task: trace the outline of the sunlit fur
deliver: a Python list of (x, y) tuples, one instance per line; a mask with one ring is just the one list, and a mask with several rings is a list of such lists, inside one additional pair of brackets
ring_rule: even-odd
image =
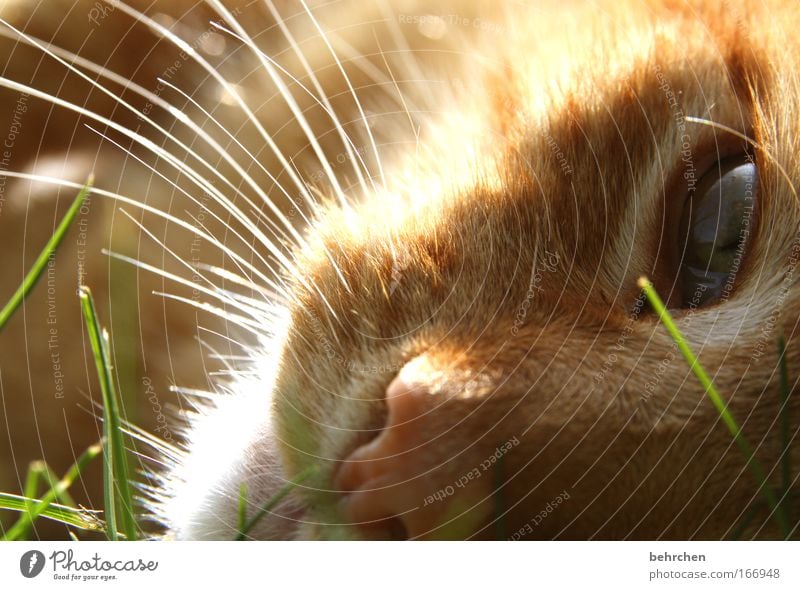
[[(698, 177), (723, 157), (747, 149), (758, 161), (760, 180), (756, 225), (730, 297), (706, 308), (675, 310), (676, 320), (722, 393), (774, 483), (779, 482), (777, 338), (786, 334), (790, 375), (800, 372), (800, 353), (794, 337), (800, 302), (795, 284), (800, 212), (797, 201), (797, 9), (782, 2), (631, 2), (567, 6), (509, 2), (490, 13), (497, 28), (480, 35), (453, 24), (447, 29), (458, 60), (449, 64), (450, 83), (426, 88), (427, 114), (410, 112), (368, 132), (362, 101), (351, 100), (347, 116), (362, 159), (347, 173), (327, 169), (312, 190), (284, 167), (283, 189), (313, 203), (309, 227), (283, 217), (290, 208), (265, 209), (259, 224), (251, 218), (254, 207), (211, 184), (215, 171), (175, 157), (174, 167), (196, 180), (193, 190), (213, 192), (235, 231), (253, 234), (252, 257), (230, 250), (240, 285), (221, 272), (202, 270), (207, 283), (202, 305), (239, 328), (226, 337), (242, 342), (248, 361), (236, 356), (214, 381), (217, 391), (189, 417), (185, 444), (167, 446), (147, 492), (150, 510), (173, 538), (235, 538), (242, 493), (252, 514), (289, 480), (315, 468), (288, 500), (249, 533), (256, 538), (368, 538), (374, 529), (345, 520), (333, 479), (344, 460), (383, 429), (387, 419), (385, 392), (402, 367), (430, 392), (413, 461), (399, 462), (382, 484), (408, 486), (407, 510), (421, 509), (424, 498), (451, 484), (512, 438), (521, 442), (503, 458), (503, 477), (487, 489), (485, 480), (456, 494), (454, 514), (431, 515), (428, 528), (405, 528), (414, 538), (494, 538), (500, 513), (508, 537), (565, 490), (571, 498), (525, 537), (529, 539), (725, 539), (761, 496), (729, 433), (658, 320), (639, 301), (638, 276), (651, 276), (662, 295), (676, 308), (677, 219), (687, 194), (685, 141)], [(424, 58), (383, 62), (385, 89), (369, 106), (397, 110), (402, 81), (425, 69)], [(760, 509), (745, 533), (764, 538), (779, 534), (766, 509)], [(420, 2), (380, 5), (388, 14), (425, 14), (437, 10)], [(337, 43), (323, 44), (313, 63), (339, 72)], [(191, 285), (191, 268), (142, 267)], [(242, 30), (222, 10), (220, 20), (251, 51), (255, 46)], [(328, 37), (310, 9), (294, 6), (321, 40)], [(224, 220), (207, 237), (220, 248), (228, 247)], [(269, 59), (252, 51), (252, 60), (271, 84)], [(388, 23), (387, 43), (399, 43), (407, 29)], [(300, 135), (316, 155), (330, 144), (314, 148), (314, 133), (301, 127)], [(350, 96), (358, 91), (339, 73), (336, 90)], [(468, 513), (469, 530), (449, 526)], [(393, 137), (401, 138), (402, 151), (383, 147)], [(186, 221), (188, 233), (207, 233)]]

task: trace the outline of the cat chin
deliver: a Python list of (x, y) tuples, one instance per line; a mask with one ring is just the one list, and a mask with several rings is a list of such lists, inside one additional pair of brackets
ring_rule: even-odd
[[(279, 444), (274, 432), (271, 417), (273, 390), (281, 343), (279, 338), (273, 338), (263, 344), (249, 371), (235, 373), (231, 381), (218, 387), (218, 392), (194, 405), (194, 411), (187, 416), (183, 447), (173, 453), (162, 453), (167, 463), (167, 469), (153, 475), (152, 502), (148, 507), (155, 520), (167, 530), (167, 537), (179, 540), (233, 540), (241, 533), (239, 510), (240, 499), (244, 498), (248, 521), (286, 485), (287, 481), (278, 452)], [(293, 539), (304, 510), (289, 497), (266, 513), (249, 532), (250, 536), (261, 539)]]
[(252, 391), (240, 396), (221, 395), (213, 402), (213, 411), (208, 407), (202, 407), (190, 418), (191, 438), (185, 449), (175, 459), (162, 483), (162, 497), (150, 508), (175, 539), (235, 539), (238, 533), (238, 501), (242, 484), (247, 486), (247, 502), (251, 505), (259, 499), (263, 490), (279, 490), (281, 483), (281, 468), (273, 452), (274, 442), (268, 419), (269, 403), (265, 396)]

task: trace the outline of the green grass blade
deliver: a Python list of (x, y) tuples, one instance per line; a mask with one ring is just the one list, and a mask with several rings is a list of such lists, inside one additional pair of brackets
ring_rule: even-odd
[(775, 518), (783, 537), (788, 539), (791, 533), (791, 529), (783, 505), (777, 501), (774, 491), (768, 483), (765, 471), (756, 457), (750, 444), (743, 435), (739, 426), (728, 410), (727, 406), (717, 391), (712, 381), (696, 357), (671, 317), (665, 306), (649, 280), (643, 277), (638, 280), (638, 287), (642, 288), (650, 304), (653, 308), (704, 389), (743, 455), (759, 487), (759, 492), (763, 495)]
[(763, 502), (759, 502), (749, 507), (749, 508), (740, 522), (734, 531), (731, 535), (730, 540), (736, 541), (741, 539), (742, 536), (754, 519), (758, 512), (764, 508)]
[(54, 479), (43, 461), (35, 461), (30, 463), (26, 478), (26, 482), (23, 491), (23, 495), (29, 498), (33, 498), (38, 496), (39, 485), (40, 479), (44, 478), (52, 489), (54, 486), (57, 478)]
[[(26, 477), (26, 481), (23, 491), (23, 496), (29, 499), (35, 499), (38, 495), (40, 480), (45, 479), (48, 486), (52, 489), (56, 485), (57, 479), (51, 471), (43, 461), (35, 461), (30, 464)], [(22, 514), (16, 523), (3, 536), (3, 540), (27, 540), (30, 530), (35, 519), (33, 516), (34, 505), (29, 503), (27, 512)], [(60, 503), (70, 505), (72, 504), (65, 502)]]
[(5, 306), (0, 312), (0, 331), (2, 329), (34, 287), (46, 268), (50, 258), (62, 242), (68, 230), (78, 213), (93, 184), (93, 176), (90, 176), (86, 184), (79, 193), (61, 222), (19, 287)]
[[(300, 473), (297, 477), (283, 485), (277, 493), (260, 507), (256, 515), (242, 526), (235, 540), (240, 541), (244, 541), (248, 533), (259, 521), (285, 498), (292, 490), (309, 477), (316, 472), (316, 466), (311, 466)], [(240, 490), (240, 510), (243, 510), (241, 504), (243, 497)], [(241, 520), (245, 521), (245, 514), (241, 512)]]
[[(39, 496), (40, 483), (44, 480), (46, 490), (56, 492), (49, 497), (40, 498), (43, 507), (54, 501), (66, 506), (75, 507), (75, 503), (68, 493), (65, 488), (59, 490), (59, 479), (44, 461), (34, 461), (30, 465), (27, 473), (23, 496), (32, 500)], [(36, 517), (33, 505), (31, 503), (28, 513), (22, 515), (3, 537), (3, 540), (27, 540)]]
[[(20, 540), (26, 537), (34, 521), (51, 505), (57, 501), (64, 507), (74, 508), (74, 504), (67, 491), (88, 465), (101, 453), (102, 449), (100, 445), (93, 445), (84, 452), (61, 479), (57, 480), (48, 466), (43, 462), (35, 462), (29, 472), (25, 492), (25, 496), (29, 503), (28, 511), (7, 531), (2, 540)], [(49, 481), (49, 489), (40, 499), (36, 500), (39, 472)]]
[(131, 487), (127, 467), (127, 460), (119, 412), (118, 399), (111, 370), (108, 338), (101, 332), (91, 292), (88, 287), (81, 286), (79, 291), (83, 313), (97, 369), (103, 400), (104, 419), (103, 424), (104, 435), (103, 446), (104, 486), (107, 532), (109, 540), (118, 540), (120, 528), (128, 540), (135, 540), (137, 536), (137, 529), (134, 516)]
[(781, 393), (779, 413), (781, 449), (781, 494), (784, 499), (784, 503), (788, 500), (787, 496), (790, 490), (792, 484), (791, 471), (791, 454), (790, 443), (791, 439), (790, 428), (789, 402), (790, 390), (787, 361), (786, 360), (785, 340), (782, 334), (778, 341), (780, 372), (780, 389)]
[[(59, 479), (53, 470), (49, 467), (45, 461), (38, 460), (31, 463), (28, 470), (23, 494), (27, 497), (34, 498), (39, 495), (39, 489), (41, 481), (43, 480), (47, 490), (56, 489)], [(75, 503), (65, 489), (63, 494), (55, 498), (59, 503), (74, 507)]]
[(42, 507), (42, 501), (12, 494), (0, 493), (0, 508), (19, 512), (28, 513), (29, 507), (33, 505), (33, 509), (39, 511), (38, 516), (59, 522), (82, 530), (93, 531), (103, 531), (103, 523), (93, 512), (82, 509), (51, 503), (46, 506)]

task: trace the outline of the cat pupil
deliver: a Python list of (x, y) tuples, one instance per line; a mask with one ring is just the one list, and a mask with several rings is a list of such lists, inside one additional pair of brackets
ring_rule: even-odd
[(756, 165), (748, 155), (742, 155), (720, 161), (702, 179), (695, 194), (687, 202), (682, 213), (679, 232), (680, 246), (682, 253), (679, 275), (684, 308), (703, 305), (727, 298), (733, 290), (737, 274), (746, 253), (748, 238), (752, 232), (753, 216), (757, 197), (758, 173)]

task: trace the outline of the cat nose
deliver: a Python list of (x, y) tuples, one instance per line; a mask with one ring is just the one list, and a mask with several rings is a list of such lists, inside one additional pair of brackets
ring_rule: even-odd
[(352, 452), (343, 462), (334, 481), (335, 488), (345, 493), (339, 508), (346, 522), (358, 528), (360, 537), (387, 539), (462, 539), (470, 537), (486, 521), (492, 510), (490, 477), (474, 481), (447, 475), (454, 472), (452, 465), (459, 462), (457, 447), (452, 444), (455, 429), (458, 425), (447, 419), (453, 400), (443, 400), (439, 390), (431, 386), (431, 375), (425, 369), (423, 360), (417, 359), (407, 365), (388, 387), (386, 394), (388, 413), (386, 425), (376, 438)]

